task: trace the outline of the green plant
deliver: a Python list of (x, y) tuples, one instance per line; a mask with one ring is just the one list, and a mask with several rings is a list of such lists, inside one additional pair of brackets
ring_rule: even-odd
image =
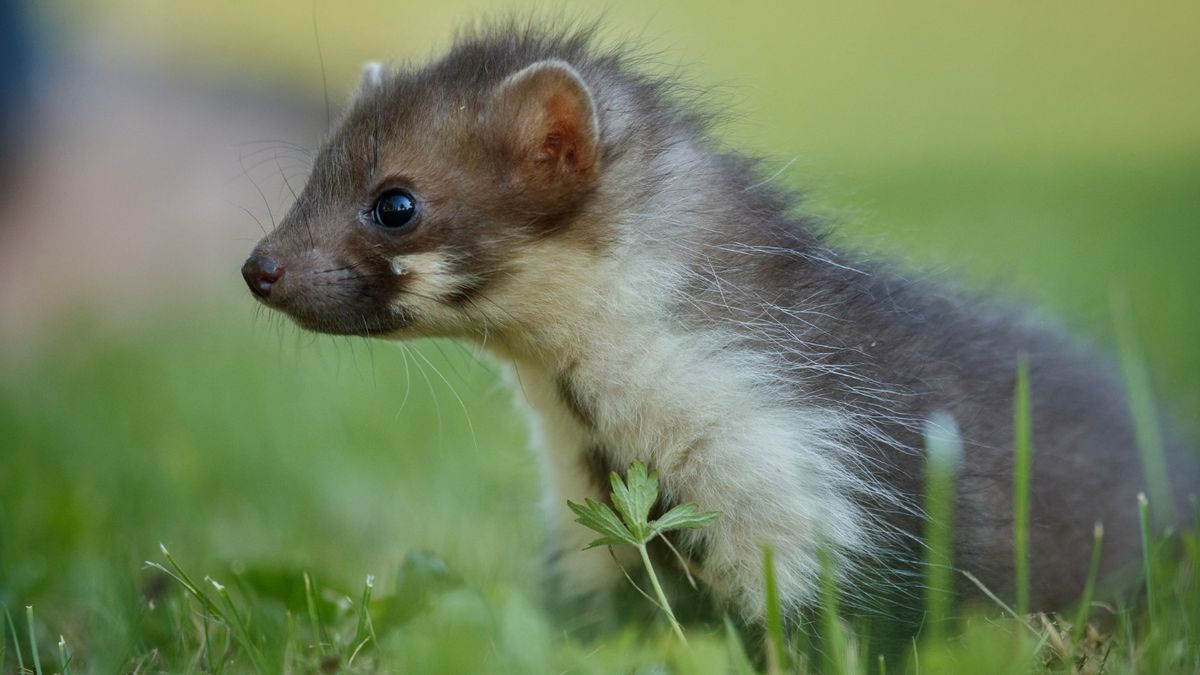
[(1134, 423), (1136, 440), (1153, 508), (1150, 522), (1160, 528), (1173, 525), (1176, 520), (1175, 501), (1168, 472), (1159, 417), (1151, 388), (1150, 376), (1139, 346), (1132, 310), (1127, 295), (1114, 291), (1111, 295), (1111, 311), (1116, 331), (1121, 364), (1126, 390), (1126, 396)]
[(657, 599), (649, 598), (662, 610), (679, 640), (686, 644), (687, 640), (664, 593), (648, 554), (647, 545), (651, 540), (673, 530), (703, 528), (714, 522), (721, 515), (714, 511), (702, 511), (696, 503), (687, 503), (676, 506), (655, 520), (649, 520), (651, 509), (658, 497), (658, 472), (648, 471), (645, 464), (635, 461), (630, 466), (624, 481), (616, 471), (610, 474), (612, 489), (610, 497), (620, 517), (607, 505), (588, 498), (583, 505), (568, 500), (568, 505), (578, 517), (575, 521), (603, 535), (585, 547), (630, 545), (638, 550)]
[(60, 635), (58, 643), (60, 664), (62, 669), (62, 675), (70, 675), (71, 656), (66, 644), (65, 638), (61, 635)]
[(1154, 564), (1148, 499), (1142, 492), (1137, 495), (1137, 505), (1139, 518), (1144, 569), (1144, 580), (1146, 591), (1148, 622), (1153, 623), (1156, 619), (1156, 592), (1154, 576)]
[(169, 567), (147, 560), (146, 565), (168, 575), (182, 585), (188, 594), (201, 604), (205, 617), (205, 647), (211, 662), (216, 660), (207, 636), (207, 617), (213, 616), (227, 627), (246, 654), (255, 672), (262, 673), (271, 671), (257, 643), (252, 637), (246, 620), (238, 611), (224, 585), (209, 577), (205, 578), (216, 591), (217, 601), (212, 600), (206, 591), (191, 578), (175, 560), (165, 546), (160, 544), (160, 549)]
[[(11, 636), (18, 667), (18, 672), (25, 673), (25, 666), (22, 652), (18, 636), (16, 632), (16, 628), (9, 611), (7, 605), (4, 605), (5, 616)], [(4, 653), (0, 650), (0, 665), (3, 665), (3, 659)], [(4, 642), (1, 638), (0, 642)]]
[(352, 665), (354, 660), (358, 653), (368, 641), (378, 644), (378, 640), (369, 611), (370, 602), (374, 587), (374, 575), (367, 575), (357, 615), (356, 627), (353, 639), (348, 647), (350, 651), (347, 660), (348, 665)]
[(953, 529), (955, 482), (958, 464), (962, 454), (962, 446), (958, 428), (953, 418), (948, 413), (937, 413), (927, 421), (924, 434), (927, 455), (925, 492), (926, 588), (925, 598), (929, 629), (928, 638), (936, 641), (944, 636), (951, 613), (954, 595), (953, 580), (954, 553), (953, 546)]
[(1018, 364), (1014, 397), (1014, 515), (1013, 528), (1017, 595), (1016, 610), (1019, 615), (1028, 615), (1030, 607), (1030, 579), (1029, 540), (1030, 494), (1032, 474), (1032, 417), (1028, 363), (1026, 355), (1022, 354), (1018, 358)]
[(763, 549), (764, 578), (766, 609), (766, 643), (767, 669), (772, 675), (783, 671), (789, 664), (786, 640), (774, 564), (774, 553), (772, 548), (766, 545)]
[(826, 544), (819, 551), (821, 570), (820, 582), (821, 586), (820, 623), (822, 634), (822, 648), (826, 672), (836, 675), (847, 675), (856, 670), (852, 667), (853, 651), (852, 640), (842, 622), (840, 611), (839, 593), (837, 581), (837, 565), (833, 550)]
[(42, 670), (36, 636), (35, 624), (32, 606), (26, 606), (26, 614), (28, 629), (28, 638), (34, 664), (34, 670), (37, 675), (42, 675)]
[(1077, 642), (1083, 637), (1091, 606), (1099, 566), (1104, 534), (1103, 523), (1097, 522), (1094, 527), (1093, 548), (1088, 574), (1072, 634), (1073, 642)]

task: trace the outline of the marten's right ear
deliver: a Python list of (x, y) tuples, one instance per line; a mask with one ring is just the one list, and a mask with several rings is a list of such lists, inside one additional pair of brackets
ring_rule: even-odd
[(574, 68), (562, 60), (545, 60), (533, 64), (506, 78), (494, 91), (486, 116), (489, 135), (500, 142), (510, 164), (524, 180), (556, 182), (586, 180), (594, 176), (598, 157), (599, 133), (594, 104), (588, 88)]

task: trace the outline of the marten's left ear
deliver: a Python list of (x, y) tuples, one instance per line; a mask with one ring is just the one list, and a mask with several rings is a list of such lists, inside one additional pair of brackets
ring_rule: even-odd
[(566, 62), (559, 60), (545, 60), (533, 64), (506, 78), (494, 92), (487, 115), (487, 122), (490, 134), (501, 142), (505, 152), (527, 178), (557, 179), (588, 178), (595, 174), (599, 144), (599, 129), (591, 94), (577, 72)]

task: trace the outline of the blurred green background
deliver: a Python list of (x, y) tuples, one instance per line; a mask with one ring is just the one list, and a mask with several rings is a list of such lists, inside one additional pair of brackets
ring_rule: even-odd
[[(396, 345), (310, 336), (256, 310), (236, 271), (246, 251), (289, 201), (284, 181), (303, 181), (304, 157), (280, 142), (316, 146), (325, 125), (325, 90), (336, 113), (366, 60), (419, 61), (446, 48), (457, 25), (508, 10), (594, 18), (597, 6), (482, 2), (95, 1), (40, 4), (33, 16), (39, 62), (37, 89), (0, 205), (0, 600), (14, 608), (34, 604), (49, 634), (63, 634), (84, 663), (115, 669), (147, 643), (142, 560), (157, 559), (159, 541), (195, 568), (226, 577), (251, 569), (307, 570), (337, 588), (356, 589), (367, 574), (377, 574), (384, 594), (406, 551), (425, 548), (444, 558), (490, 612), (514, 596), (535, 604), (540, 540), (536, 477), (520, 403), (498, 382), (492, 366), (451, 342)], [(780, 182), (807, 189), (811, 208), (835, 216), (843, 242), (1014, 298), (1106, 347), (1113, 342), (1108, 300), (1114, 291), (1128, 293), (1159, 394), (1169, 409), (1193, 427), (1200, 399), (1200, 4), (1191, 1), (1014, 3), (856, 2), (611, 2), (604, 8), (609, 37), (645, 45), (653, 68), (683, 68), (716, 108), (732, 112), (719, 131), (729, 144), (767, 157)]]

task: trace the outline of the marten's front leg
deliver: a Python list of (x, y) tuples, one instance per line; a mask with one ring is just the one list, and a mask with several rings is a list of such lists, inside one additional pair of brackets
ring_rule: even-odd
[(565, 629), (579, 629), (586, 633), (600, 631), (615, 625), (616, 615), (614, 592), (624, 581), (621, 565), (630, 571), (637, 562), (631, 550), (622, 550), (599, 547), (585, 550), (586, 546), (601, 535), (575, 522), (575, 514), (567, 507), (567, 500), (583, 504), (586, 498), (601, 502), (609, 502), (607, 475), (597, 470), (587, 449), (579, 448), (563, 452), (547, 451), (544, 456), (543, 507), (550, 523), (550, 540), (546, 550), (545, 571), (548, 577), (549, 603), (555, 614), (565, 622)]

